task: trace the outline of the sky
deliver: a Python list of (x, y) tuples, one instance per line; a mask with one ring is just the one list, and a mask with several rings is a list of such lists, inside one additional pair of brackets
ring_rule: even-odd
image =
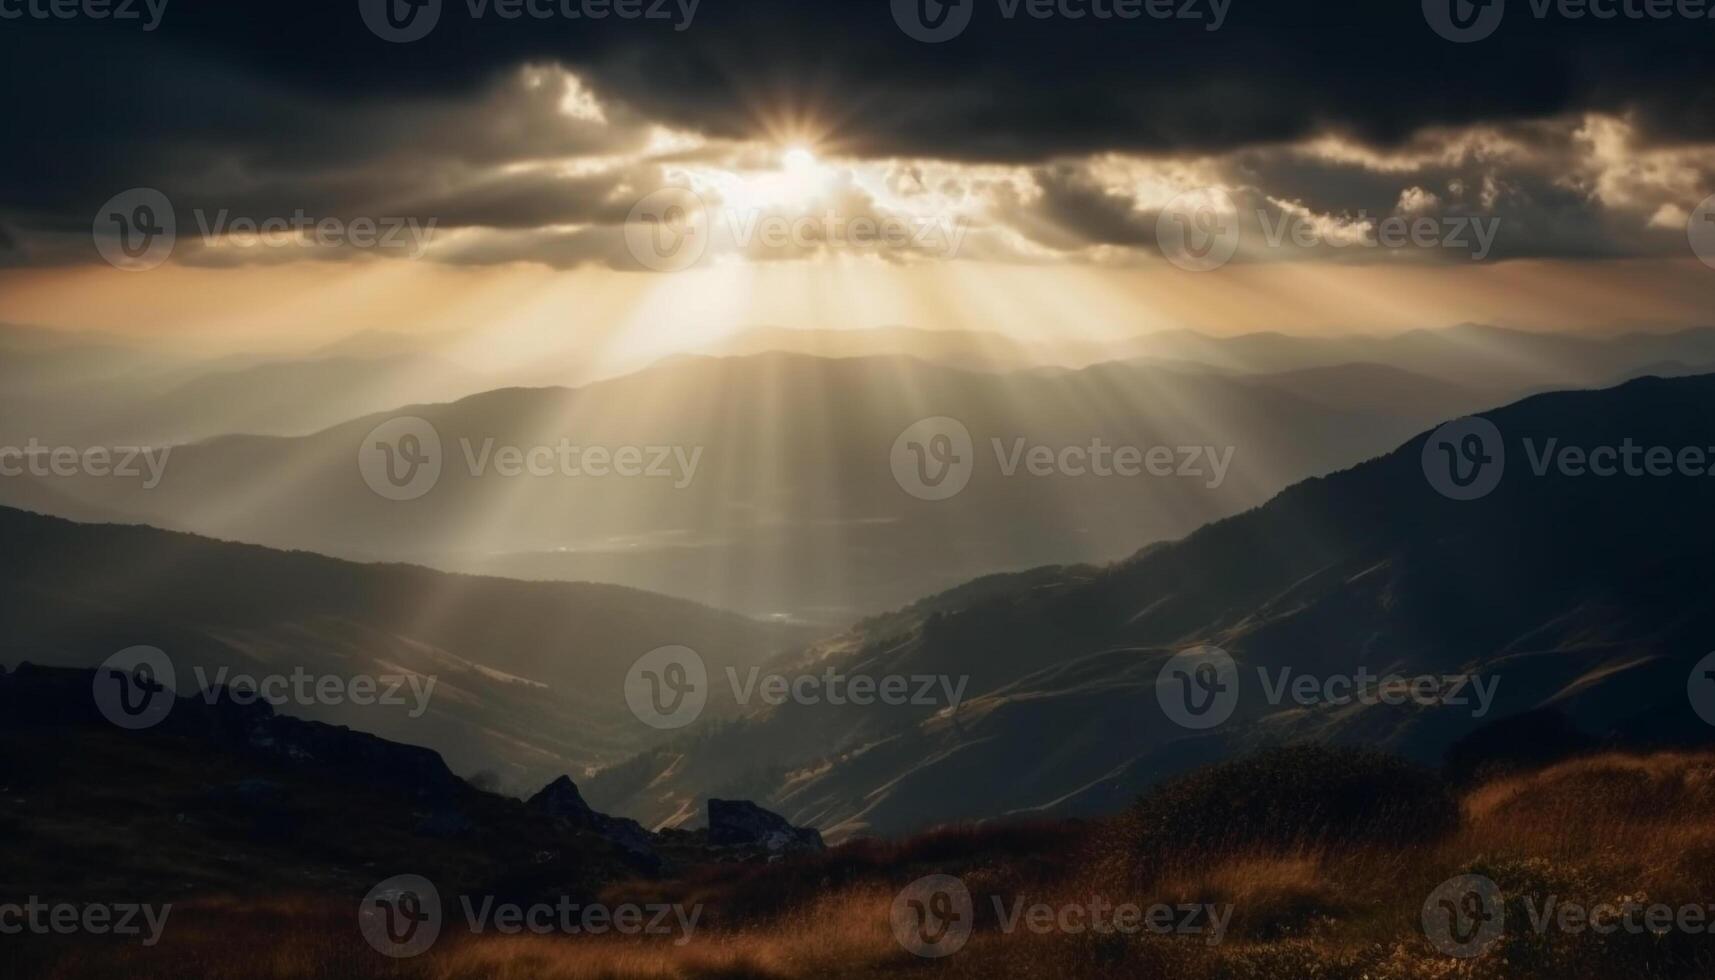
[[(1475, 321), (1535, 329), (1662, 329), (1710, 323), (1715, 277), (1715, 86), (1706, 67), (1715, 21), (1682, 5), (1597, 3), (1608, 19), (1545, 0), (1279, 3), (1238, 0), (963, 0), (947, 8), (932, 0), (426, 0), (328, 0), (260, 5), (188, 0), (126, 5), (138, 17), (42, 16), (41, 1), (0, 0), (0, 129), (11, 135), (0, 161), (0, 321), (255, 347), (313, 347), (357, 331), (488, 334), (523, 351), (556, 334), (594, 345), (670, 348), (748, 326), (993, 329), (1030, 337), (1125, 336), (1185, 326), (1211, 333), (1388, 331)], [(1476, 28), (1449, 27), (1448, 12), (1475, 18)]]

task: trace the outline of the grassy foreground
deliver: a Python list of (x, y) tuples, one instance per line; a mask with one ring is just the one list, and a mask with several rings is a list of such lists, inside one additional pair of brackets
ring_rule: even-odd
[[(171, 926), (156, 947), (20, 936), (0, 940), (0, 973), (8, 976), (363, 980), (367, 978), (549, 980), (580, 978), (1016, 977), (1158, 977), (1191, 980), (1416, 980), (1420, 978), (1664, 979), (1715, 976), (1715, 944), (1704, 930), (1616, 931), (1534, 926), (1531, 913), (1549, 898), (1586, 907), (1628, 902), (1709, 908), (1715, 901), (1715, 754), (1599, 755), (1480, 783), (1448, 798), (1457, 816), (1445, 829), (1418, 813), (1434, 799), (1389, 815), (1386, 798), (1370, 817), (1401, 821), (1399, 834), (1343, 821), (1335, 804), (1300, 822), (1312, 832), (1285, 837), (1244, 809), (1244, 788), (1213, 795), (1183, 788), (1109, 821), (946, 829), (901, 842), (857, 842), (812, 858), (772, 865), (716, 865), (670, 881), (632, 881), (610, 888), (605, 900), (702, 905), (701, 923), (689, 939), (470, 935), (460, 922), (420, 957), (391, 960), (368, 947), (356, 928), (356, 901), (313, 896), (198, 901), (176, 904)], [(1223, 937), (1003, 928), (1004, 910), (1014, 903), (1087, 906), (1093, 897), (1116, 903), (1231, 906)], [(974, 931), (960, 950), (940, 958), (921, 958), (903, 948), (889, 922), (895, 898), (907, 883), (934, 872), (957, 875), (973, 896)], [(1435, 948), (1423, 926), (1423, 904), (1440, 883), (1461, 874), (1481, 874), (1499, 885), (1505, 902), (1505, 931), (1479, 956), (1458, 959)], [(1162, 834), (1163, 806), (1172, 811), (1211, 834)], [(1307, 801), (1348, 792), (1312, 786)]]

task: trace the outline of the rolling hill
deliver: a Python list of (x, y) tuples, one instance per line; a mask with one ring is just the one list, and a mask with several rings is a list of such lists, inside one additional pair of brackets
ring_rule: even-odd
[[(1228, 377), (1138, 364), (980, 373), (899, 357), (822, 358), (778, 353), (732, 358), (679, 357), (633, 375), (576, 388), (501, 389), (445, 404), (407, 406), (297, 438), (230, 436), (175, 448), (158, 487), (107, 477), (43, 478), (53, 492), (88, 508), (203, 535), (366, 560), (402, 560), (458, 571), (542, 579), (609, 581), (738, 610), (838, 626), (986, 573), (1041, 564), (1114, 560), (1149, 541), (1175, 537), (1261, 502), (1290, 483), (1380, 453), (1436, 419), (1486, 407), (1492, 394), (1373, 365), (1346, 365), (1301, 376)], [(378, 427), (401, 415), (423, 419), (439, 441), (440, 475), (419, 498), (392, 500), (366, 487), (357, 459)], [(955, 418), (971, 436), (970, 483), (952, 500), (919, 499), (908, 493), (895, 468), (911, 464), (896, 444), (905, 429), (926, 416)], [(662, 477), (570, 474), (559, 463), (558, 447), (639, 450)], [(1106, 475), (1063, 453), (1096, 449), (1166, 454), (1140, 473)], [(538, 473), (506, 471), (494, 462), (542, 451)], [(27, 478), (0, 481), (0, 501), (24, 499)]]
[[(1259, 744), (1298, 739), (1360, 743), (1435, 762), (1454, 741), (1521, 711), (1552, 710), (1592, 737), (1624, 745), (1701, 741), (1715, 734), (1687, 700), (1690, 667), (1711, 650), (1715, 613), (1706, 600), (1715, 584), (1715, 477), (1535, 474), (1545, 446), (1698, 448), (1715, 457), (1715, 375), (1671, 380), (1647, 378), (1609, 390), (1544, 394), (1487, 414), (1505, 439), (1505, 474), (1492, 494), (1465, 502), (1440, 495), (1425, 478), (1423, 433), (1387, 455), (1332, 475), (1298, 483), (1260, 507), (1106, 567), (1053, 567), (981, 580), (886, 616), (770, 667), (789, 677), (831, 669), (849, 675), (966, 678), (963, 703), (881, 708), (794, 703), (754, 706), (742, 724), (692, 733), (603, 774), (587, 788), (593, 803), (651, 822), (671, 820), (704, 795), (744, 795), (838, 837), (1019, 813), (1085, 814), (1111, 811), (1160, 778)], [(1470, 676), (1493, 694), (1485, 712), (1473, 704), (1302, 703), (1268, 694), (1262, 678), (1351, 676), (1361, 668), (1376, 675)], [(1197, 644), (1219, 644), (1237, 662), (1237, 703), (1230, 721), (1205, 731), (1172, 722), (1158, 697), (1158, 680), (1170, 657)]]
[[(633, 716), (624, 697), (624, 678), (635, 660), (654, 647), (691, 642), (712, 665), (748, 665), (803, 644), (808, 634), (679, 600), (610, 585), (516, 581), (449, 574), (403, 565), (362, 565), (301, 552), (287, 553), (136, 526), (83, 524), (0, 507), (0, 536), (7, 558), (0, 566), (0, 664), (90, 667), (133, 645), (164, 650), (175, 664), (181, 695), (200, 689), (194, 679), (270, 675), (434, 677), (423, 702), (401, 695), (399, 704), (295, 703), (286, 711), (437, 750), (460, 775), (486, 773), (497, 786), (533, 790), (554, 777), (626, 757), (660, 736)], [(717, 699), (707, 711), (716, 718), (730, 707)]]

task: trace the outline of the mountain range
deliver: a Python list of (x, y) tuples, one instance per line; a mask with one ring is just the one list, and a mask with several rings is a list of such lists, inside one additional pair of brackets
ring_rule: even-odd
[[(85, 475), (0, 479), (0, 501), (80, 518), (92, 514), (228, 539), (365, 560), (408, 561), (456, 571), (540, 579), (608, 581), (764, 616), (840, 626), (985, 573), (1042, 564), (1112, 560), (1147, 541), (1172, 538), (1261, 502), (1290, 483), (1379, 453), (1433, 421), (1486, 407), (1504, 396), (1379, 366), (1354, 364), (1273, 375), (1231, 376), (1134, 363), (979, 372), (903, 357), (825, 358), (776, 353), (727, 358), (679, 356), (636, 374), (575, 388), (503, 388), (444, 404), (407, 405), (297, 437), (232, 435), (174, 447), (158, 482)], [(395, 500), (367, 487), (357, 460), (379, 428), (403, 416), (431, 425), (440, 464), (439, 478), (417, 499)], [(969, 484), (950, 501), (914, 498), (898, 473), (901, 434), (924, 417), (952, 418), (970, 434)], [(560, 446), (611, 454), (629, 446), (649, 468), (638, 478), (572, 473), (558, 465)], [(1059, 466), (1060, 453), (1164, 452), (1152, 472), (1103, 476), (1078, 459), (1079, 472)], [(556, 453), (539, 476), (503, 470), (505, 455), (537, 451)], [(1045, 451), (1051, 465), (1023, 461)]]
[[(1609, 390), (1545, 393), (1485, 414), (1505, 436), (1505, 476), (1489, 496), (1461, 502), (1439, 494), (1425, 475), (1423, 432), (1369, 462), (1296, 483), (1258, 507), (1106, 564), (1062, 564), (978, 577), (813, 643), (815, 632), (618, 586), (476, 577), (396, 564), (364, 564), (135, 526), (81, 523), (1, 509), (3, 661), (89, 667), (118, 650), (144, 643), (170, 652), (183, 677), (305, 669), (327, 675), (434, 675), (439, 686), (424, 713), (305, 705), (304, 714), (439, 750), (455, 771), (516, 789), (564, 772), (593, 775), (583, 786), (593, 806), (661, 827), (693, 820), (707, 798), (754, 799), (833, 838), (1010, 814), (1106, 813), (1165, 775), (1263, 743), (1294, 738), (1363, 742), (1429, 761), (1494, 720), (1538, 710), (1562, 711), (1576, 729), (1623, 743), (1695, 740), (1707, 731), (1686, 702), (1688, 666), (1707, 651), (1711, 484), (1706, 477), (1601, 477), (1532, 472), (1549, 445), (1704, 447), (1715, 432), (1715, 377), (1645, 378)], [(1494, 693), (1480, 717), (1467, 706), (1284, 705), (1269, 698), (1256, 671), (1325, 677), (1358, 671), (1464, 677)], [(622, 693), (629, 668), (644, 652), (671, 644), (696, 649), (712, 677), (710, 708), (685, 732), (658, 731), (631, 715)], [(1196, 644), (1217, 644), (1237, 661), (1242, 696), (1233, 720), (1211, 731), (1188, 731), (1163, 715), (1156, 691), (1164, 663)], [(721, 679), (828, 672), (931, 681), (929, 702), (883, 706), (741, 699)], [(834, 361), (780, 357), (684, 361), (668, 367), (744, 381), (759, 363), (853, 384)], [(456, 434), (454, 409), (508, 420), (541, 392), (524, 389), (424, 410)], [(1013, 378), (1050, 392), (1073, 375), (1084, 392), (1134, 376), (1125, 364), (1081, 370), (1035, 370)], [(1292, 396), (1247, 386), (1226, 409), (1252, 426)], [(1005, 530), (981, 493), (952, 510), (973, 540)], [(297, 488), (255, 498), (307, 519), (320, 500), (283, 505)], [(186, 448), (259, 450), (288, 440), (232, 439)], [(1340, 398), (1386, 398), (1387, 377), (1374, 388), (1351, 385)], [(264, 494), (283, 473), (267, 468), (243, 489)], [(1293, 375), (1306, 403), (1320, 393), (1313, 371)], [(1086, 507), (1077, 514), (1117, 543), (1121, 537)], [(349, 460), (350, 447), (329, 436), (319, 451)], [(944, 369), (909, 361), (900, 366), (945, 379)], [(377, 515), (411, 507), (375, 497)], [(952, 375), (982, 390), (985, 375)]]
[[(1609, 390), (1544, 394), (1486, 414), (1505, 439), (1504, 474), (1494, 492), (1473, 501), (1443, 497), (1425, 476), (1425, 432), (1378, 459), (1292, 486), (1260, 507), (1104, 567), (1051, 567), (986, 578), (924, 600), (767, 666), (776, 673), (964, 678), (963, 701), (885, 708), (794, 703), (754, 706), (739, 723), (685, 736), (600, 775), (586, 789), (593, 803), (655, 824), (694, 810), (686, 802), (708, 795), (745, 795), (838, 838), (1008, 815), (1110, 812), (1162, 777), (1260, 745), (1299, 738), (1368, 745), (1427, 761), (1496, 720), (1539, 710), (1561, 713), (1573, 729), (1623, 745), (1706, 741), (1715, 731), (1696, 716), (1687, 695), (1691, 666), (1711, 650), (1715, 477), (1599, 476), (1535, 469), (1551, 447), (1695, 447), (1715, 457), (1715, 376), (1643, 379)], [(1176, 724), (1160, 698), (1163, 669), (1177, 653), (1216, 644), (1236, 663), (1237, 703), (1227, 722), (1203, 731)], [(1304, 703), (1268, 693), (1287, 679), (1349, 677), (1362, 670), (1374, 676), (1463, 677), (1464, 704)]]

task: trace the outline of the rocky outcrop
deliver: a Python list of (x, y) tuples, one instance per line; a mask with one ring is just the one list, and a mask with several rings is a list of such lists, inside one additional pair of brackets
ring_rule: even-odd
[(528, 807), (576, 828), (586, 830), (608, 840), (634, 856), (649, 861), (656, 860), (655, 837), (634, 820), (609, 816), (596, 811), (588, 805), (570, 777), (562, 775), (527, 801)]
[(819, 831), (813, 828), (793, 826), (784, 818), (749, 801), (710, 799), (708, 803), (708, 840), (712, 846), (759, 846), (773, 857), (789, 853), (821, 851), (826, 848)]
[[(191, 737), (287, 766), (310, 769), (362, 784), (394, 787), (426, 801), (442, 800), (460, 791), (464, 784), (432, 749), (395, 742), (349, 728), (282, 715), (265, 702), (233, 697), (228, 689), (221, 687), (177, 698), (160, 723), (142, 733)], [(81, 724), (106, 725), (91, 696), (92, 670), (25, 664), (0, 677), (0, 725), (28, 726)]]

